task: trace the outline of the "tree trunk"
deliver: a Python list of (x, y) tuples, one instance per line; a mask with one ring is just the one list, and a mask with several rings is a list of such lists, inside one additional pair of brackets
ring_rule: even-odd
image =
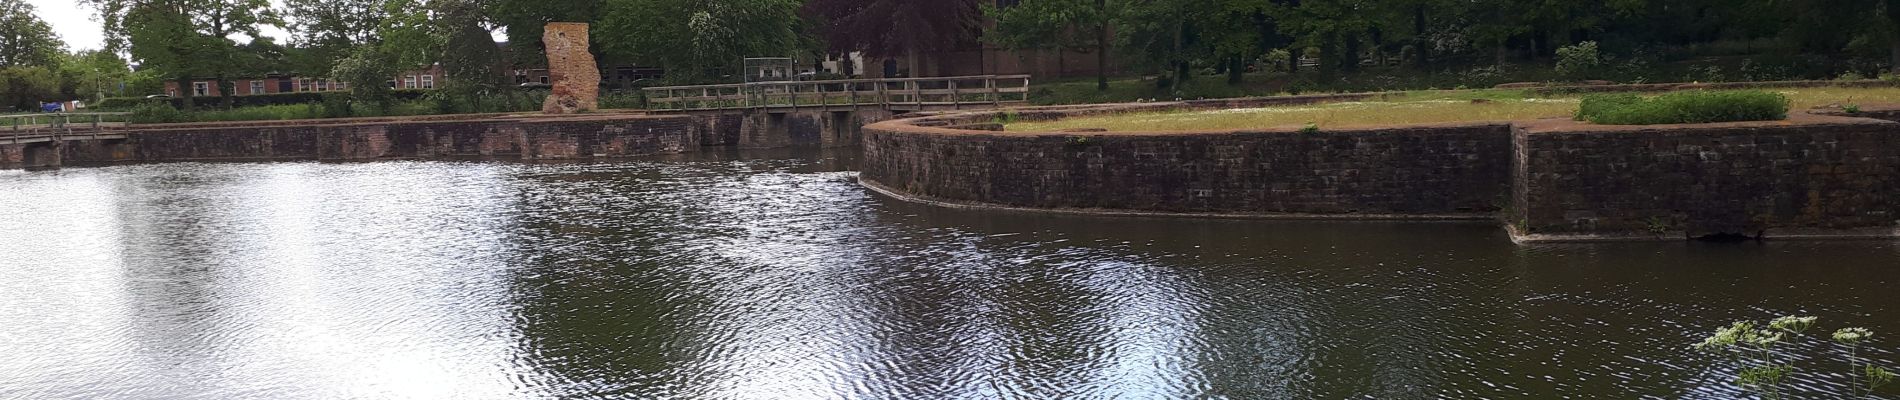
[(1508, 45), (1508, 39), (1502, 39), (1496, 45), (1495, 54), (1497, 66), (1504, 66), (1507, 62), (1509, 50)]
[(1053, 76), (1059, 79), (1065, 77), (1066, 71), (1066, 53), (1061, 46), (1057, 46), (1054, 50), (1056, 51), (1057, 64), (1058, 64), (1055, 72)]
[(195, 105), (193, 99), (195, 94), (191, 79), (188, 74), (178, 78), (178, 83), (181, 102), (181, 110), (189, 112), (193, 110)]
[(1900, 75), (1900, 38), (1890, 40), (1890, 63), (1891, 61), (1890, 71), (1896, 75)]
[(1361, 43), (1357, 34), (1344, 34), (1340, 39), (1342, 43), (1339, 60), (1342, 62), (1339, 66), (1339, 70), (1348, 73), (1357, 71), (1361, 63)]
[(1229, 60), (1227, 68), (1228, 72), (1227, 83), (1231, 85), (1239, 85), (1243, 83), (1246, 64), (1243, 56), (1237, 54), (1232, 56)]
[(1330, 80), (1334, 78), (1334, 74), (1337, 69), (1340, 57), (1338, 56), (1339, 48), (1337, 44), (1338, 38), (1337, 34), (1332, 33), (1328, 33), (1323, 35), (1318, 49), (1321, 53), (1318, 59), (1318, 72), (1322, 80)]
[(1415, 37), (1413, 42), (1415, 62), (1420, 69), (1429, 70), (1430, 60), (1430, 40), (1426, 37), (1427, 31), (1426, 9), (1424, 3), (1419, 3), (1414, 10), (1414, 21)]
[(1296, 47), (1288, 47), (1289, 61), (1287, 68), (1287, 72), (1290, 74), (1296, 74), (1299, 72), (1301, 60), (1304, 52), (1304, 48)]
[(1189, 76), (1189, 66), (1187, 61), (1183, 55), (1183, 51), (1185, 39), (1186, 21), (1177, 21), (1177, 27), (1174, 31), (1173, 46), (1173, 51), (1171, 57), (1173, 61), (1175, 78), (1172, 83), (1173, 87), (1171, 91), (1178, 94), (1181, 88)]
[(1108, 32), (1108, 20), (1105, 15), (1107, 10), (1106, 4), (1106, 0), (1097, 0), (1097, 9), (1098, 15), (1102, 15), (1103, 19), (1100, 24), (1097, 31), (1097, 82), (1098, 91), (1105, 91), (1109, 89), (1108, 76), (1109, 43)]
[(906, 50), (906, 54), (909, 71), (903, 75), (907, 78), (912, 78), (920, 76), (920, 66), (919, 55), (914, 45)]
[(219, 91), (220, 103), (220, 108), (228, 110), (234, 108), (234, 100), (233, 93), (236, 89), (233, 87), (227, 89), (226, 85), (228, 82), (223, 74), (219, 74), (214, 80), (214, 86)]

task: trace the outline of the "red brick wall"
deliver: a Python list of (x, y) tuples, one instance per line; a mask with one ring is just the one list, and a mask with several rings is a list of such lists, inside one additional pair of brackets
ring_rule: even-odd
[(1510, 125), (1495, 123), (1331, 130), (1311, 134), (1289, 131), (1195, 132), (1143, 134), (1069, 134), (995, 133), (914, 127), (901, 120), (866, 126), (861, 180), (906, 194), (940, 201), (1029, 208), (1225, 214), (1311, 214), (1372, 217), (1401, 216), (1480, 216), (1496, 210), (1509, 189)]
[(1848, 235), (1892, 236), (1900, 213), (1900, 124), (1881, 120), (1796, 114), (1788, 121), (1642, 126), (1596, 126), (1555, 119), (1522, 124), (1515, 134), (1514, 203), (1518, 204), (1510, 221), (1520, 233), (1531, 235), (1596, 237), (1697, 236), (1720, 233), (1769, 236)]

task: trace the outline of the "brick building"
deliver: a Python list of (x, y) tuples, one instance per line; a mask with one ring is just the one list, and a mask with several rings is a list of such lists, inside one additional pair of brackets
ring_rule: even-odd
[[(227, 78), (237, 96), (305, 92), (324, 92), (347, 91), (351, 84), (319, 77), (305, 77), (283, 74), (271, 74), (260, 77), (247, 77)], [(443, 81), (444, 75), (443, 69), (438, 64), (425, 69), (406, 71), (383, 83), (395, 89), (434, 89)], [(222, 96), (222, 92), (212, 78), (192, 81), (190, 89), (193, 96), (201, 97)], [(183, 96), (176, 80), (169, 80), (164, 83), (164, 94), (175, 97)]]

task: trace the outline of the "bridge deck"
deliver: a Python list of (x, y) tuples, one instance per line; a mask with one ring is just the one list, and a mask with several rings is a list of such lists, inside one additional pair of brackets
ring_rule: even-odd
[(985, 107), (1024, 103), (1028, 100), (1030, 75), (984, 75), (954, 77), (765, 82), (734, 84), (657, 87), (644, 89), (649, 111), (684, 111), (835, 108), (845, 109), (862, 107), (905, 108), (915, 111)]
[(123, 113), (80, 113), (62, 114), (35, 114), (0, 116), (0, 145), (48, 142), (70, 140), (125, 139), (126, 133), (122, 130), (126, 125)]

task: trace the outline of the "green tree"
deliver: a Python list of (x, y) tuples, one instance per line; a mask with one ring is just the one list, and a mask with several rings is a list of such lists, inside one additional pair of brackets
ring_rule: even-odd
[(14, 66), (10, 67), (0, 67), (0, 103), (14, 110), (36, 110), (41, 102), (56, 99), (60, 94), (57, 74), (48, 66)]
[(29, 66), (40, 66), (52, 64), (56, 58), (63, 54), (63, 44), (47, 23), (39, 18), (34, 7), (22, 0), (0, 0), (0, 67)]
[(94, 102), (100, 101), (110, 95), (125, 95), (124, 89), (119, 85), (128, 79), (132, 72), (127, 62), (116, 54), (102, 51), (89, 50), (63, 56), (59, 64), (58, 73), (60, 77), (60, 94), (62, 99), (78, 99)]
[(668, 71), (668, 79), (677, 82), (701, 82), (720, 80), (721, 75), (734, 73), (744, 57), (783, 56), (807, 50), (809, 41), (803, 36), (802, 23), (797, 14), (799, 0), (622, 0), (603, 4), (602, 19), (592, 38), (609, 52), (663, 67)]
[(384, 22), (391, 14), (386, 8), (388, 0), (285, 0), (285, 13), (296, 17), (288, 20), (293, 36), (293, 44), (307, 51), (308, 60), (298, 60), (301, 69), (325, 71), (340, 60), (351, 55), (357, 46), (376, 42)]
[(959, 46), (980, 39), (981, 9), (977, 0), (940, 0), (921, 2), (902, 0), (811, 0), (805, 2), (800, 10), (814, 22), (816, 32), (827, 42), (829, 51), (835, 53), (860, 52), (874, 58), (904, 57), (912, 76), (923, 75), (922, 58), (927, 54), (957, 50)]
[[(505, 29), (509, 43), (516, 49), (509, 54), (514, 58), (510, 62), (516, 65), (543, 66), (546, 61), (544, 44), (540, 41), (546, 24), (552, 22), (583, 22), (599, 24), (603, 2), (595, 0), (493, 0), (488, 7), (488, 13), (497, 25)], [(601, 53), (597, 39), (590, 48), (596, 53)], [(599, 38), (598, 34), (589, 37)]]
[(1003, 7), (984, 5), (984, 13), (995, 22), (985, 35), (985, 40), (1003, 47), (1014, 49), (1054, 50), (1058, 58), (1059, 72), (1066, 61), (1063, 55), (1072, 50), (1089, 50), (1097, 53), (1098, 90), (1106, 90), (1108, 41), (1104, 34), (1113, 14), (1109, 11), (1107, 0), (1027, 0), (1013, 6)]

